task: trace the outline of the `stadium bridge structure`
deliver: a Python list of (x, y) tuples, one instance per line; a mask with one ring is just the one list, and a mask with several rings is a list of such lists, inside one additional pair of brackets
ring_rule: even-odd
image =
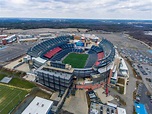
[[(53, 67), (64, 69), (65, 69), (65, 65), (62, 63), (62, 59), (68, 54), (73, 52), (76, 53), (86, 53), (89, 55), (84, 68), (74, 68), (74, 70), (72, 74), (78, 78), (83, 78), (92, 76), (97, 74), (99, 75), (98, 78), (94, 79), (94, 83), (98, 83), (107, 79), (107, 75), (106, 77), (107, 71), (108, 73), (110, 69), (109, 65), (110, 66), (114, 60), (115, 56), (115, 49), (113, 44), (109, 41), (105, 39), (103, 39), (99, 42), (98, 46), (92, 45), (92, 47), (88, 50), (86, 52), (85, 48), (86, 47), (82, 48), (77, 47), (74, 43), (70, 43), (71, 40), (75, 40), (73, 36), (61, 36), (41, 42), (28, 50), (27, 54), (32, 58), (40, 58), (44, 60), (49, 61), (52, 63)], [(33, 59), (33, 65), (34, 67), (38, 67), (42, 64), (38, 61), (35, 60), (37, 59)]]

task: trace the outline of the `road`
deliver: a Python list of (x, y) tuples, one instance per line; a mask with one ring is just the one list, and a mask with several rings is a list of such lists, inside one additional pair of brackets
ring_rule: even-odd
[[(133, 74), (132, 68), (126, 61), (127, 68), (128, 66), (129, 74), (129, 82), (126, 88), (126, 94), (124, 95), (120, 94), (111, 88), (109, 88), (110, 92), (110, 93), (112, 96), (117, 95), (121, 97), (126, 103), (126, 106), (123, 106), (124, 109), (125, 107), (127, 114), (133, 114), (133, 105), (134, 107), (133, 93), (134, 92), (136, 87), (136, 83), (137, 79), (135, 78)], [(122, 107), (121, 105), (120, 107)]]
[(126, 102), (127, 106), (126, 108), (127, 114), (132, 114), (133, 112), (133, 105), (134, 107), (133, 100), (133, 92), (134, 92), (136, 87), (136, 83), (137, 79), (135, 78), (132, 70), (132, 66), (130, 66), (126, 61), (127, 68), (128, 66), (129, 74), (129, 82), (126, 88), (126, 96), (125, 94), (126, 98)]

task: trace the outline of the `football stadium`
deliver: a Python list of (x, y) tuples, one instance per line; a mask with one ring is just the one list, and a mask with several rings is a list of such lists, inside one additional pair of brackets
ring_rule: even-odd
[[(102, 86), (106, 83), (108, 83), (108, 79), (109, 79), (111, 74), (111, 70), (113, 66), (113, 62), (115, 58), (115, 48), (113, 44), (111, 42), (104, 38), (93, 37), (86, 37), (71, 35), (67, 35), (69, 36), (58, 36), (58, 37), (43, 41), (30, 48), (27, 52), (27, 61), (31, 69), (35, 68), (35, 73), (37, 76), (37, 82), (46, 86), (54, 90), (60, 91), (63, 92), (68, 88), (74, 87), (80, 89), (94, 89)], [(78, 80), (83, 80), (83, 84), (82, 82)]]

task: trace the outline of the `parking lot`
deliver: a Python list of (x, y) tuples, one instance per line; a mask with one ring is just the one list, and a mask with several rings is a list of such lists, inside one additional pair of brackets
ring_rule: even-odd
[(21, 43), (23, 44), (18, 43), (14, 43), (12, 44), (8, 44), (6, 47), (6, 48), (1, 49), (0, 52), (0, 61), (1, 63), (8, 62), (12, 60), (17, 58), (18, 57), (23, 55), (26, 54), (27, 50), (32, 46), (35, 44), (31, 43)]
[(152, 114), (152, 101), (151, 103), (150, 98), (147, 94), (147, 90), (148, 91), (145, 85), (140, 83), (138, 86), (137, 91), (137, 93), (140, 99), (139, 102), (145, 105), (145, 106), (147, 110), (148, 114)]
[(90, 106), (91, 104), (90, 109), (90, 114), (96, 114), (94, 113), (101, 114), (116, 114), (116, 108), (106, 105), (105, 105), (101, 103), (91, 102)]
[(152, 78), (152, 66), (144, 64), (133, 63), (135, 64), (132, 65), (135, 70), (137, 74), (138, 75), (143, 77), (144, 78)]
[(124, 48), (126, 49), (121, 48), (120, 50), (119, 48), (119, 51), (123, 56), (130, 57), (131, 60), (138, 63), (148, 64), (152, 65), (152, 55), (149, 51), (134, 49)]

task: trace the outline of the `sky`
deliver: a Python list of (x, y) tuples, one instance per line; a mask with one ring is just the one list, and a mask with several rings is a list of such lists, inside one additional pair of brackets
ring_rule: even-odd
[(31, 18), (66, 18), (91, 19), (129, 19), (152, 20), (152, 0), (0, 0), (0, 17), (4, 17)]

